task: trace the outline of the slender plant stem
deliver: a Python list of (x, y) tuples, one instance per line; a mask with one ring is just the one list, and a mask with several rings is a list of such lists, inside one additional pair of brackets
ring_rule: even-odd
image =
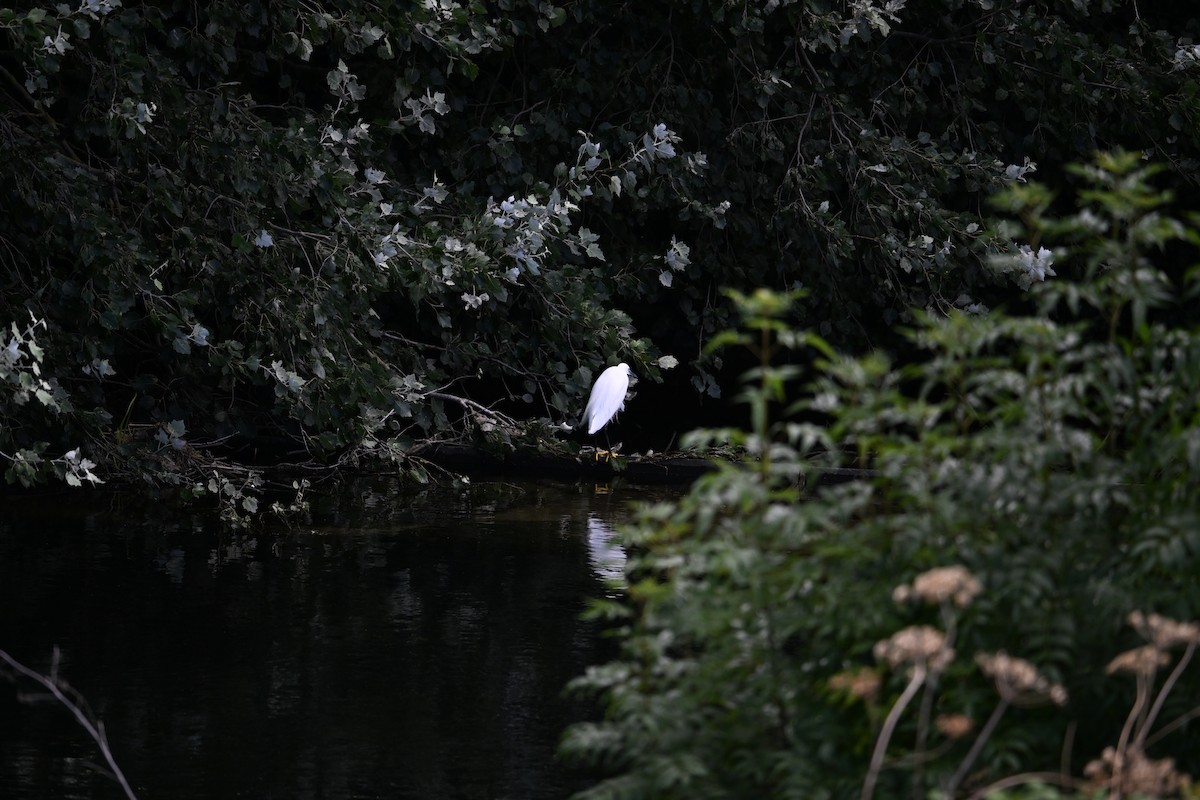
[[(924, 764), (926, 760), (922, 758), (927, 742), (934, 700), (940, 681), (941, 671), (933, 671), (926, 682), (918, 717), (916, 740), (914, 750), (916, 758), (912, 776), (912, 800), (919, 800), (923, 796), (924, 774)], [(957, 618), (949, 602), (942, 601), (941, 612), (946, 633), (945, 648), (953, 649), (957, 628)]]
[(1138, 709), (1137, 717), (1131, 730), (1131, 736), (1136, 735), (1144, 726), (1150, 703), (1151, 694), (1157, 675), (1157, 668), (1153, 668), (1147, 676), (1137, 675), (1139, 691), (1144, 693), (1144, 697)]
[(1148, 733), (1161, 709), (1166, 697), (1170, 693), (1183, 671), (1190, 661), (1196, 648), (1196, 642), (1191, 642), (1188, 646), (1184, 654), (1161, 688), (1144, 722), (1139, 729), (1134, 742), (1134, 747), (1140, 750), (1144, 748)]
[(45, 688), (50, 694), (72, 713), (76, 720), (94, 740), (106, 762), (112, 775), (122, 788), (128, 800), (136, 800), (136, 796), (116, 761), (109, 746), (102, 722), (93, 719), (76, 698), (68, 696), (64, 690), (70, 687), (57, 676), (57, 667), (59, 660), (59, 652), (56, 646), (53, 652), (51, 675), (44, 675), (24, 665), (16, 660), (5, 651), (0, 650), (0, 658), (15, 671)]
[(1002, 696), (999, 702), (959, 767), (951, 779), (946, 791), (946, 797), (952, 799), (955, 795), (959, 786), (964, 779), (996, 727), (998, 723), (1010, 704), (1009, 698)]
[(1162, 728), (1153, 736), (1148, 738), (1145, 744), (1148, 748), (1164, 737), (1193, 719), (1200, 717), (1200, 705), (1183, 714)]
[(1136, 679), (1136, 693), (1135, 702), (1121, 731), (1116, 749), (1112, 766), (1112, 778), (1109, 798), (1115, 798), (1120, 796), (1120, 787), (1123, 781), (1129, 742), (1136, 720), (1140, 718), (1146, 704), (1149, 693), (1149, 681), (1143, 674), (1137, 674)]
[(921, 800), (924, 778), (924, 771), (923, 766), (926, 761), (922, 758), (928, 738), (929, 724), (932, 713), (933, 700), (937, 687), (937, 675), (932, 675), (926, 685), (918, 715), (917, 731), (914, 752), (917, 758), (912, 771), (912, 794), (913, 800)]
[(1071, 759), (1075, 734), (1077, 729), (1077, 722), (1072, 720), (1068, 725), (1063, 745), (1060, 762), (1060, 773), (1064, 781), (1070, 780), (1071, 763)]
[(923, 683), (927, 673), (925, 665), (920, 664), (913, 667), (913, 675), (909, 683), (890, 711), (878, 738), (861, 794), (861, 800), (871, 800), (883, 762), (887, 747), (901, 715)]

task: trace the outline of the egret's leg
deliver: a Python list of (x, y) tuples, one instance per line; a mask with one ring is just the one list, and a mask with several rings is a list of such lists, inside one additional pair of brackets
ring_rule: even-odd
[(606, 462), (611, 460), (612, 454), (612, 448), (607, 428), (605, 428), (605, 434), (606, 444), (608, 448), (603, 450), (596, 448), (595, 457), (598, 462), (602, 453)]

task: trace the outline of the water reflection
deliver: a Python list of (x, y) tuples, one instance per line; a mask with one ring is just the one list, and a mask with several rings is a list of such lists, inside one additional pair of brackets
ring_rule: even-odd
[(587, 528), (589, 561), (595, 574), (611, 586), (624, 588), (624, 569), (626, 561), (626, 554), (620, 543), (613, 524), (594, 514), (589, 514), (587, 518)]
[[(612, 530), (628, 516), (629, 491), (597, 496), (586, 486), (505, 483), (408, 497), (392, 486), (354, 487), (368, 499), (356, 508), (332, 501), (317, 507), (307, 530), (230, 535), (194, 518), (156, 519), (127, 509), (71, 511), (64, 503), (44, 503), (0, 518), (0, 647), (31, 666), (44, 667), (55, 644), (63, 650), (63, 673), (104, 720), (117, 758), (142, 797), (201, 798), (219, 797), (562, 798), (582, 784), (553, 757), (564, 725), (594, 711), (562, 694), (564, 684), (603, 657), (604, 640), (578, 616), (589, 598), (611, 590), (624, 558)], [(0, 681), (0, 798), (118, 796), (114, 786), (94, 772), (92, 746), (58, 708), (17, 705), (8, 685)]]

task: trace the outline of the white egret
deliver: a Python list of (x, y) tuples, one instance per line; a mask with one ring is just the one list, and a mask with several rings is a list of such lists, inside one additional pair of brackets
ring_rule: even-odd
[(623, 408), (631, 374), (631, 368), (625, 362), (605, 369), (594, 384), (580, 425), (585, 424), (589, 435), (593, 435), (613, 419)]
[(594, 434), (610, 421), (623, 408), (632, 369), (624, 362), (603, 371), (593, 387), (581, 421), (587, 424), (588, 434)]

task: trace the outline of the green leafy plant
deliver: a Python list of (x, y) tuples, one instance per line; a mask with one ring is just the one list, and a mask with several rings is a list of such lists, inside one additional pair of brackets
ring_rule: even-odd
[[(1170, 196), (1152, 187), (1156, 170), (1135, 154), (1116, 152), (1073, 171), (1085, 181), (1078, 212), (1054, 219), (1046, 188), (1022, 183), (998, 200), (1027, 226), (999, 228), (997, 242), (1019, 236), (994, 268), (1029, 275), (1030, 313), (966, 312), (917, 314), (909, 335), (917, 356), (902, 366), (881, 354), (853, 357), (820, 352), (817, 374), (803, 385), (756, 371), (746, 385), (751, 408), (789, 397), (791, 420), (769, 423), (755, 410), (744, 465), (722, 467), (677, 504), (647, 507), (627, 535), (631, 553), (628, 597), (596, 608), (616, 625), (623, 655), (580, 678), (577, 688), (602, 694), (606, 721), (575, 726), (565, 738), (564, 751), (610, 773), (581, 797), (673, 797), (960, 796), (1051, 775), (1062, 785), (1102, 787), (1113, 796), (1151, 789), (1169, 796), (1197, 769), (1191, 634), (1175, 638), (1185, 653), (1156, 693), (1148, 670), (1127, 693), (1109, 677), (1127, 616), (1151, 643), (1154, 669), (1166, 668), (1166, 648), (1135, 609), (1155, 609), (1160, 630), (1193, 630), (1200, 608), (1192, 579), (1200, 560), (1197, 429), (1200, 333), (1183, 309), (1192, 290), (1194, 274), (1169, 275), (1153, 261), (1169, 247), (1195, 247), (1196, 231), (1169, 215)], [(746, 304), (749, 332), (722, 338), (731, 343), (757, 343), (767, 327), (774, 342), (814, 343), (812, 338), (788, 333), (783, 299)], [(857, 480), (838, 482), (848, 466), (860, 467)], [(1149, 770), (1159, 783), (1132, 781)], [(923, 596), (929, 604), (888, 603)], [(818, 489), (801, 493), (797, 476)], [(765, 326), (762, 311), (778, 309)]]

